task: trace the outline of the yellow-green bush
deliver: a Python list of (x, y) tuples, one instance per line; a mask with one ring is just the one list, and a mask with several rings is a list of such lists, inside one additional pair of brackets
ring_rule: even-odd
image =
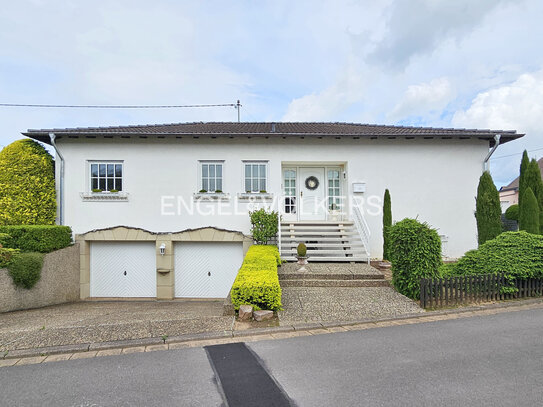
[(49, 225), (54, 224), (56, 213), (56, 202), (54, 164), (52, 156), (39, 144), (31, 140), (18, 140), (3, 148), (0, 152), (0, 225)]
[(255, 245), (250, 247), (246, 255), (243, 263), (238, 273), (231, 290), (231, 301), (237, 311), (241, 305), (251, 305), (257, 309), (266, 309), (275, 311), (281, 309), (281, 291), (277, 271), (277, 266), (281, 264), (281, 260), (277, 247), (266, 245)]

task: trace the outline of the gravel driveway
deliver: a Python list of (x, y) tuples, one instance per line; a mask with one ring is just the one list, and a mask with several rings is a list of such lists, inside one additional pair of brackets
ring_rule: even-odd
[(171, 337), (186, 334), (230, 330), (233, 323), (233, 317), (223, 316), (223, 300), (218, 301), (173, 301), (169, 302), (139, 301), (80, 302), (22, 311), (18, 311), (0, 314), (0, 351), (62, 345), (145, 338), (167, 335)]

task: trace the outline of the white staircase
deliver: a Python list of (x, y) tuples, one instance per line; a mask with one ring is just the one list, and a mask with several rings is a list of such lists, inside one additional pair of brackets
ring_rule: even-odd
[(310, 262), (369, 262), (370, 257), (368, 248), (363, 236), (353, 221), (294, 221), (296, 222), (283, 221), (280, 225), (280, 237), (279, 241), (281, 256), (283, 260), (292, 261), (296, 260), (297, 249), (298, 243), (305, 243), (307, 247), (307, 254)]

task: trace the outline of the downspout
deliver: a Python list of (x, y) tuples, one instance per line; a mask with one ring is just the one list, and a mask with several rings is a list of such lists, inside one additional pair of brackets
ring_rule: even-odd
[(64, 158), (58, 149), (55, 142), (56, 136), (54, 133), (49, 133), (50, 140), (53, 147), (55, 151), (56, 155), (60, 160), (60, 172), (59, 195), (58, 202), (59, 204), (59, 224), (62, 225), (64, 224)]
[(489, 152), (484, 160), (483, 165), (483, 171), (488, 171), (489, 167), (488, 163), (490, 158), (493, 154), (500, 144), (501, 135), (499, 134), (497, 134), (494, 136), (495, 144)]

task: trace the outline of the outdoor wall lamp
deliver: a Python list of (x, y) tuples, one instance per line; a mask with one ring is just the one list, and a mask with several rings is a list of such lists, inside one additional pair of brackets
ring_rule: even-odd
[(166, 246), (165, 243), (162, 243), (159, 248), (160, 252), (161, 253), (159, 254), (163, 256), (165, 253)]

